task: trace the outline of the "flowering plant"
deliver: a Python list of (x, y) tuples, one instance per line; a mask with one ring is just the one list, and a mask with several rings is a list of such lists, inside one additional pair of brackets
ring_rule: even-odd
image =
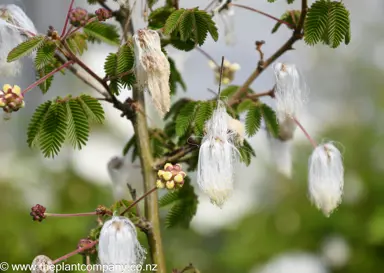
[[(265, 12), (227, 0), (212, 1), (204, 10), (198, 7), (181, 8), (178, 0), (166, 1), (165, 5), (154, 10), (155, 1), (147, 1), (147, 28), (136, 30), (131, 19), (133, 8), (128, 1), (121, 1), (119, 10), (112, 10), (104, 0), (88, 0), (89, 4), (101, 5), (93, 15), (83, 8), (75, 8), (71, 0), (63, 29), (60, 33), (50, 26), (46, 34), (39, 34), (28, 16), (16, 5), (0, 5), (0, 74), (18, 76), (23, 57), (32, 55), (38, 80), (22, 90), (16, 85), (5, 84), (0, 95), (0, 107), (7, 113), (16, 112), (25, 106), (24, 100), (37, 86), (47, 96), (55, 74), (68, 70), (100, 94), (98, 98), (85, 94), (75, 97), (70, 94), (49, 100), (38, 106), (30, 121), (27, 142), (30, 147), (38, 147), (46, 157), (55, 157), (59, 152), (67, 139), (76, 150), (86, 146), (92, 124), (105, 121), (103, 107), (112, 106), (121, 112), (121, 116), (132, 122), (135, 133), (124, 149), (124, 154), (131, 150), (134, 158), (139, 157), (143, 173), (145, 193), (139, 198), (130, 186), (131, 197), (123, 198), (111, 206), (99, 206), (92, 212), (73, 214), (47, 213), (45, 207), (37, 205), (32, 208), (31, 215), (37, 222), (49, 217), (97, 216), (100, 225), (91, 230), (88, 238), (81, 239), (76, 250), (53, 261), (44, 256), (34, 259), (35, 263), (55, 264), (76, 254), (83, 254), (87, 263), (142, 265), (148, 251), (152, 263), (156, 264), (159, 272), (166, 272), (160, 232), (159, 206), (172, 205), (166, 219), (166, 226), (188, 226), (196, 212), (198, 200), (187, 172), (197, 171), (197, 184), (213, 203), (223, 209), (235, 186), (234, 175), (236, 163), (249, 165), (255, 152), (245, 138), (255, 136), (263, 123), (271, 139), (282, 142), (291, 140), (297, 127), (307, 136), (314, 149), (309, 161), (309, 193), (314, 204), (328, 216), (341, 202), (344, 180), (344, 170), (340, 151), (331, 143), (317, 144), (299, 121), (300, 110), (307, 98), (307, 88), (295, 64), (274, 63), (297, 42), (303, 40), (310, 46), (321, 42), (333, 48), (350, 41), (350, 27), (349, 12), (341, 1), (317, 0), (309, 8), (307, 0), (301, 0), (301, 10), (289, 10), (279, 19)], [(267, 59), (263, 54), (264, 41), (256, 41), (256, 51), (260, 58), (247, 80), (241, 85), (227, 85), (235, 81), (235, 73), (241, 67), (224, 59), (219, 64), (201, 48), (207, 39), (218, 40), (219, 34), (216, 18), (220, 17), (233, 24), (224, 28), (227, 42), (234, 43), (233, 15), (236, 8), (248, 9), (276, 21), (274, 33), (284, 24), (292, 34), (288, 40)], [(183, 98), (171, 104), (171, 99), (179, 87), (187, 89), (173, 59), (165, 53), (168, 46), (184, 51), (198, 50), (208, 58), (220, 89), (211, 100), (199, 101)], [(116, 50), (108, 55), (104, 63), (105, 76), (100, 76), (81, 60), (81, 55), (88, 49), (87, 44), (101, 42), (116, 46)], [(251, 84), (273, 63), (276, 84), (266, 92), (253, 92)], [(166, 122), (164, 128), (148, 128), (145, 98), (146, 91), (159, 115)], [(146, 234), (149, 247), (147, 251), (138, 242), (136, 227)], [(117, 97), (126, 88), (132, 89), (134, 95), (122, 102)], [(276, 107), (272, 107), (261, 100), (267, 96), (275, 99)], [(144, 199), (147, 207), (142, 215), (136, 204)], [(107, 165), (111, 169), (119, 169), (119, 160), (115, 159)], [(169, 190), (159, 201), (156, 193), (159, 189)], [(115, 20), (122, 26), (120, 30), (106, 21)], [(188, 167), (184, 172), (180, 163), (185, 163)], [(291, 5), (295, 0), (286, 0)]]

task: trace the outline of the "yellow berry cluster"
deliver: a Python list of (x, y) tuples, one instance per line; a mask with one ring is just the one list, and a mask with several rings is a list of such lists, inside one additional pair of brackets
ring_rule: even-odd
[(182, 171), (182, 168), (180, 164), (178, 164), (172, 165), (171, 163), (167, 163), (166, 165), (165, 163), (163, 170), (159, 170), (158, 173), (158, 178), (159, 178), (156, 183), (157, 188), (165, 188), (165, 187), (170, 190), (173, 189), (177, 189), (182, 187), (184, 183), (184, 179), (186, 175), (186, 173)]
[(13, 87), (9, 84), (5, 84), (3, 87), (2, 93), (0, 90), (0, 108), (3, 108), (4, 112), (9, 113), (18, 111), (19, 109), (24, 107), (25, 106), (24, 97), (19, 86), (15, 85)]

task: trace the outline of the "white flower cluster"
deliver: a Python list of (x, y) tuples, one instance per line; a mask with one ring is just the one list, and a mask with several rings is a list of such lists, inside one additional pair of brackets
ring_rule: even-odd
[(22, 66), (20, 61), (16, 61), (9, 63), (7, 61), (7, 57), (10, 51), (19, 44), (23, 42), (26, 37), (29, 37), (37, 33), (37, 31), (33, 23), (24, 12), (21, 8), (15, 5), (11, 4), (12, 5), (0, 5), (0, 76), (7, 77), (12, 76), (16, 76), (20, 71)]
[(205, 125), (206, 134), (203, 138), (199, 153), (197, 177), (197, 181), (202, 191), (206, 193), (214, 204), (221, 207), (231, 194), (233, 190), (234, 178), (234, 171), (235, 165), (239, 158), (239, 152), (235, 145), (235, 141), (242, 143), (244, 136), (244, 128), (240, 122), (234, 120), (227, 114), (225, 106), (223, 102), (218, 102), (217, 108), (214, 112), (210, 120), (207, 121)]
[[(313, 203), (327, 216), (341, 203), (344, 183), (344, 170), (341, 152), (330, 142), (318, 145), (311, 141), (315, 147), (309, 161), (308, 188), (310, 197)], [(280, 124), (280, 139), (286, 141), (293, 138), (293, 134), (296, 127), (296, 123), (302, 127), (297, 120), (297, 115), (305, 100), (305, 86), (295, 65), (279, 63), (274, 66), (276, 82), (274, 93), (276, 101), (276, 109), (278, 120)], [(290, 165), (286, 173), (290, 174)], [(275, 157), (279, 156), (275, 152)]]

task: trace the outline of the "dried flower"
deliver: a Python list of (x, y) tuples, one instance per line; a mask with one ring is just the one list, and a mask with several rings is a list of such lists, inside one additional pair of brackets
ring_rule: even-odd
[(341, 153), (332, 143), (326, 143), (315, 148), (309, 160), (309, 173), (308, 180), (309, 192), (311, 199), (318, 209), (322, 210), (324, 214), (328, 217), (332, 212), (341, 202), (343, 192), (344, 180), (344, 171)]
[[(230, 63), (229, 61), (225, 60), (224, 59), (223, 67), (222, 84), (226, 85), (231, 83), (234, 80), (235, 72), (239, 70), (240, 69), (240, 65), (236, 63)], [(216, 64), (212, 61), (209, 61), (208, 63), (210, 67), (214, 70), (215, 74), (215, 79), (218, 84), (220, 80), (220, 74), (221, 68)]]
[(89, 18), (88, 11), (82, 8), (77, 7), (77, 8), (72, 9), (69, 14), (69, 19), (71, 24), (76, 27), (80, 26), (84, 26), (87, 22)]
[(197, 177), (197, 181), (200, 187), (210, 198), (213, 203), (220, 207), (221, 207), (233, 191), (234, 175), (234, 165), (238, 160), (239, 156), (239, 152), (233, 143), (233, 136), (228, 131), (228, 115), (225, 107), (223, 103), (219, 102), (217, 108), (210, 119), (206, 123), (207, 132), (202, 141), (199, 152)]
[[(127, 272), (125, 270), (131, 266), (140, 266), (144, 261), (146, 253), (145, 249), (141, 246), (137, 238), (137, 234), (135, 226), (128, 218), (120, 216), (113, 216), (110, 220), (106, 221), (103, 226), (100, 233), (98, 248), (98, 253), (101, 264), (105, 266), (109, 266), (114, 265), (115, 271), (113, 272)], [(119, 266), (124, 266), (118, 270)]]
[(32, 260), (31, 271), (33, 273), (51, 273), (55, 272), (55, 267), (51, 259), (48, 257), (44, 255), (40, 255), (36, 257), (35, 257), (33, 261)]
[(290, 118), (295, 117), (303, 104), (304, 103), (306, 94), (305, 85), (302, 80), (296, 67), (292, 64), (277, 63), (274, 68), (276, 83), (274, 95), (276, 100), (276, 108), (277, 114), (279, 121), (284, 121), (287, 117)]
[[(22, 65), (20, 60), (15, 61), (8, 63), (7, 61), (7, 57), (10, 51), (19, 44), (24, 41), (24, 37), (29, 37), (37, 33), (37, 31), (33, 23), (23, 11), (21, 8), (15, 5), (11, 4), (12, 5), (0, 5), (0, 76), (7, 77), (11, 76), (12, 77), (18, 75), (21, 69)], [(30, 57), (34, 58), (35, 54), (34, 52)]]
[(163, 52), (162, 53), (159, 34), (153, 30), (149, 30), (141, 29), (133, 36), (136, 61), (136, 76), (137, 82), (142, 89), (147, 89), (151, 96), (153, 103), (162, 118), (169, 110), (170, 108), (170, 89), (169, 85), (170, 69), (170, 65), (167, 58)]

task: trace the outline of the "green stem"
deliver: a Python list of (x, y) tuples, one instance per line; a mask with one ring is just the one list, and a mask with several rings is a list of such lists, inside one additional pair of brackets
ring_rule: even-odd
[[(141, 164), (144, 183), (144, 191), (147, 192), (156, 187), (156, 175), (152, 168), (153, 164), (153, 160), (149, 138), (147, 121), (145, 115), (136, 114), (136, 116), (133, 120), (134, 131), (136, 136), (137, 145), (139, 149), (140, 160)], [(160, 229), (160, 224), (158, 202), (158, 194), (150, 194), (145, 199), (145, 217), (152, 225), (151, 231), (147, 233), (147, 237), (149, 245), (152, 262), (158, 265), (157, 271), (160, 273), (166, 273), (166, 266), (163, 251)], [(145, 111), (144, 92), (140, 91), (136, 85), (133, 89), (133, 98), (138, 104), (140, 110)]]

